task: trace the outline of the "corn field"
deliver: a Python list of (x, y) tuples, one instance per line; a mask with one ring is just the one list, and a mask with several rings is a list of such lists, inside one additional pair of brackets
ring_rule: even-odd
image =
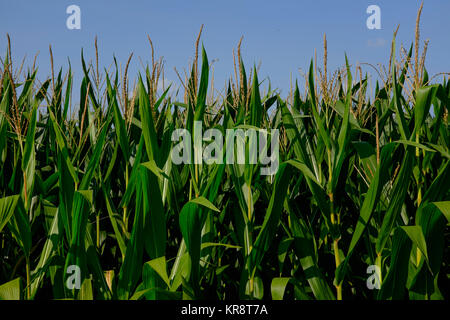
[[(305, 77), (305, 90), (295, 83), (287, 97), (259, 81), (257, 67), (246, 69), (238, 47), (233, 75), (221, 95), (216, 94), (206, 51), (196, 43), (195, 57), (176, 94), (169, 94), (169, 88), (158, 89), (164, 71), (162, 61), (155, 59), (151, 39), (152, 62), (143, 69), (132, 83), (127, 71), (131, 56), (123, 70), (115, 60), (110, 70), (100, 71), (98, 59), (88, 63), (81, 53), (83, 82), (75, 88), (71, 66), (55, 70), (53, 64), (44, 82), (38, 81), (36, 68), (15, 64), (10, 47), (0, 61), (0, 299), (133, 299), (262, 299), (266, 300), (445, 299), (449, 297), (449, 265), (448, 230), (450, 210), (450, 136), (448, 120), (450, 85), (445, 76), (429, 77), (425, 67), (426, 46), (420, 54), (418, 37), (409, 50), (397, 49), (394, 33), (388, 67), (375, 71), (379, 78), (373, 88), (368, 74), (345, 58), (344, 67), (332, 73), (328, 72), (326, 54), (322, 66), (313, 60)], [(193, 131), (196, 120), (204, 127), (221, 130), (253, 128), (279, 131), (279, 166), (275, 175), (260, 175), (261, 164), (203, 163), (174, 164), (170, 157), (175, 145), (171, 138), (175, 129)], [(74, 91), (79, 92), (79, 104), (71, 103)]]

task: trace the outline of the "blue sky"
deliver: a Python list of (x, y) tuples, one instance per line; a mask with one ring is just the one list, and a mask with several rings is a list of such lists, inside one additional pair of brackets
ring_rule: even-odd
[[(226, 1), (186, 0), (151, 1), (57, 0), (26, 1), (16, 0), (0, 2), (0, 51), (3, 58), (6, 51), (6, 32), (11, 35), (13, 55), (17, 64), (26, 55), (26, 64), (31, 66), (35, 54), (39, 52), (38, 61), (40, 81), (50, 75), (48, 45), (52, 45), (56, 66), (62, 66), (66, 71), (68, 57), (75, 72), (75, 89), (81, 79), (80, 51), (83, 46), (87, 60), (94, 58), (94, 37), (98, 36), (101, 65), (107, 67), (113, 62), (113, 54), (124, 66), (130, 53), (135, 52), (130, 68), (130, 78), (134, 79), (141, 68), (139, 57), (145, 62), (151, 60), (151, 53), (147, 39), (147, 33), (151, 36), (158, 56), (164, 56), (166, 71), (166, 78), (180, 85), (173, 69), (183, 70), (194, 57), (194, 43), (201, 24), (205, 24), (202, 39), (210, 61), (217, 58), (214, 67), (215, 87), (222, 87), (227, 79), (233, 74), (233, 59), (232, 52), (243, 34), (242, 54), (247, 70), (261, 61), (260, 80), (270, 75), (272, 86), (280, 88), (284, 95), (288, 93), (291, 76), (294, 80), (302, 77), (298, 69), (307, 70), (315, 49), (320, 60), (322, 56), (323, 33), (327, 33), (328, 43), (329, 71), (344, 64), (344, 53), (348, 55), (350, 63), (364, 62), (374, 64), (388, 64), (390, 43), (394, 29), (399, 24), (398, 45), (403, 44), (407, 47), (413, 42), (416, 16), (421, 1), (413, 0), (382, 0), (302, 1), (284, 0), (276, 1), (230, 0)], [(426, 67), (431, 75), (440, 72), (450, 72), (450, 37), (448, 31), (448, 15), (450, 11), (450, 0), (425, 0), (421, 23), (421, 38), (430, 40)], [(68, 30), (66, 26), (66, 9), (71, 3), (81, 7), (81, 30)], [(381, 30), (369, 30), (366, 26), (366, 9), (371, 3), (381, 7)], [(369, 68), (362, 69), (374, 73)]]

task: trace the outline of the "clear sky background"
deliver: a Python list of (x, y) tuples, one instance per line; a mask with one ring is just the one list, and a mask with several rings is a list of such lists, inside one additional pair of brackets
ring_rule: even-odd
[[(260, 80), (270, 75), (272, 86), (280, 88), (283, 96), (288, 93), (291, 79), (302, 78), (298, 69), (307, 70), (315, 48), (321, 62), (323, 34), (327, 33), (328, 43), (329, 71), (344, 64), (344, 56), (346, 52), (352, 65), (359, 62), (388, 64), (391, 38), (396, 27), (399, 23), (398, 42), (408, 48), (414, 40), (415, 19), (421, 1), (415, 0), (353, 0), (331, 1), (282, 0), (278, 1), (232, 0), (223, 1), (207, 0), (128, 1), (84, 0), (67, 0), (12, 1), (0, 0), (0, 55), (4, 58), (6, 50), (6, 33), (10, 33), (16, 66), (25, 55), (27, 65), (31, 66), (35, 54), (39, 52), (37, 63), (40, 81), (51, 75), (48, 46), (52, 45), (55, 65), (67, 71), (69, 57), (75, 74), (75, 91), (78, 91), (82, 73), (80, 58), (81, 47), (85, 49), (86, 60), (95, 59), (94, 38), (98, 36), (100, 65), (108, 67), (113, 61), (113, 54), (124, 67), (130, 52), (134, 53), (128, 77), (133, 80), (142, 69), (139, 60), (139, 56), (144, 62), (151, 61), (151, 52), (147, 39), (147, 33), (151, 36), (158, 56), (164, 56), (166, 71), (166, 78), (180, 85), (173, 69), (183, 70), (194, 57), (194, 45), (200, 26), (204, 24), (202, 39), (210, 61), (217, 58), (214, 67), (215, 87), (223, 87), (227, 79), (233, 75), (233, 50), (243, 35), (242, 54), (247, 70), (261, 62)], [(421, 23), (421, 40), (430, 39), (426, 66), (431, 76), (439, 72), (450, 72), (449, 0), (425, 0)], [(81, 30), (69, 30), (66, 26), (67, 14), (66, 9), (71, 3), (81, 7)], [(381, 7), (381, 30), (369, 30), (366, 26), (367, 14), (366, 9), (371, 3)], [(374, 73), (368, 66), (362, 69)]]

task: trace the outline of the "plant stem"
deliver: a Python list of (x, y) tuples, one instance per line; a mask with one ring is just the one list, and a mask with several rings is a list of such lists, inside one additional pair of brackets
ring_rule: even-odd
[[(336, 221), (334, 210), (334, 196), (332, 190), (329, 195), (330, 203), (330, 217), (333, 228), (339, 228), (339, 221)], [(339, 239), (333, 239), (333, 249), (335, 258), (336, 270), (337, 270), (341, 262), (340, 260), (338, 243)], [(331, 154), (331, 150), (328, 150), (329, 172), (329, 184), (331, 187), (332, 179), (332, 173)], [(342, 300), (342, 283), (336, 283), (337, 297), (338, 300)]]
[[(333, 242), (333, 248), (335, 259), (336, 271), (341, 263), (341, 261), (339, 253), (339, 248), (338, 243), (339, 239), (334, 239)], [(337, 298), (338, 300), (342, 300), (342, 283), (336, 283)], [(334, 226), (338, 226), (338, 222), (336, 220), (335, 215), (332, 211), (331, 216), (331, 221)], [(330, 194), (331, 206), (332, 208), (333, 206), (333, 194)]]
[[(341, 262), (340, 259), (339, 253), (338, 240), (334, 240), (333, 244), (335, 255), (336, 270), (338, 268)], [(342, 300), (342, 283), (338, 283), (340, 284), (336, 284), (337, 295), (337, 299), (340, 300)]]
[[(416, 147), (416, 155), (419, 168), (418, 187), (417, 202), (417, 206), (419, 207), (421, 203), (422, 199), (421, 180), (421, 172), (422, 168), (421, 163), (420, 152), (418, 147)], [(420, 143), (419, 136), (419, 132), (417, 132), (416, 135), (416, 143)]]
[(31, 288), (30, 265), (29, 257), (27, 255), (26, 260), (26, 272), (27, 290), (27, 300), (31, 300)]
[(100, 218), (98, 213), (96, 216), (96, 241), (97, 249), (100, 249)]
[[(252, 217), (251, 206), (252, 205), (251, 200), (252, 202), (251, 195), (251, 187), (252, 186), (248, 185), (248, 199), (247, 203), (248, 207), (248, 221), (249, 227), (248, 225), (249, 243), (249, 248), (248, 255), (250, 255), (252, 248), (252, 244), (251, 246), (252, 240), (251, 221)], [(249, 286), (250, 296), (253, 297), (254, 287), (254, 274), (252, 273), (250, 280)]]
[[(422, 169), (421, 162), (420, 151), (418, 147), (416, 147), (416, 156), (419, 169), (418, 178), (418, 182), (417, 202), (417, 206), (418, 208), (421, 204), (422, 200), (422, 189), (421, 191), (422, 177), (421, 179)], [(421, 259), (421, 253), (418, 247), (416, 250), (416, 259), (417, 267), (419, 266)], [(420, 134), (419, 129), (416, 133), (416, 143), (420, 143)]]
[[(127, 215), (127, 206), (124, 207), (123, 218), (123, 230), (125, 234), (127, 231), (128, 220)], [(126, 167), (125, 174), (125, 191), (128, 186), (129, 175), (128, 172), (128, 165), (126, 162), (125, 167)]]
[(376, 114), (376, 149), (377, 161), (377, 165), (381, 164), (380, 163), (380, 151), (379, 134), (379, 124), (378, 111)]
[(28, 205), (28, 201), (27, 188), (27, 178), (25, 170), (23, 173), (24, 184), (24, 188), (23, 186), (24, 193), (25, 207), (29, 206)]
[(251, 198), (251, 187), (252, 186), (248, 185), (248, 218), (250, 224), (250, 222), (252, 217), (251, 206), (251, 202), (250, 204)]
[(382, 283), (381, 265), (381, 253), (377, 253), (376, 263), (376, 267), (377, 266), (379, 271), (379, 275), (378, 275), (379, 277), (380, 287)]

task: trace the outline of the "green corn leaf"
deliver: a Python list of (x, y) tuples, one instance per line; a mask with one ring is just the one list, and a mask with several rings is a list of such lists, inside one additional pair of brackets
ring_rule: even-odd
[(4, 87), (2, 95), (0, 102), (0, 162), (4, 162), (2, 160), (5, 148), (7, 141), (7, 135), (6, 135), (8, 123), (6, 115), (8, 114), (7, 112), (9, 108), (7, 107), (10, 105), (11, 97), (11, 89), (9, 83), (8, 85), (5, 89)]
[(109, 196), (104, 185), (102, 189), (103, 191), (103, 195), (104, 195), (108, 213), (109, 217), (110, 220), (113, 227), (114, 233), (116, 237), (122, 256), (125, 256), (126, 252), (126, 247), (124, 239), (120, 230), (117, 221), (117, 217), (116, 219), (115, 214), (117, 214), (117, 211), (114, 206)]
[(313, 172), (303, 163), (301, 161), (294, 159), (292, 159), (285, 162), (297, 168), (298, 169), (307, 177), (313, 182), (317, 185), (320, 186), (319, 180), (318, 182)]
[(145, 146), (147, 151), (147, 155), (150, 160), (155, 160), (156, 156), (158, 153), (158, 146), (154, 122), (150, 105), (149, 97), (144, 86), (144, 85), (140, 76), (138, 85), (139, 91), (139, 109), (141, 118), (142, 132), (145, 142)]
[(368, 190), (360, 211), (360, 216), (358, 220), (357, 219), (357, 224), (350, 243), (348, 251), (347, 256), (350, 256), (353, 250), (358, 242), (366, 227), (379, 200), (381, 194), (381, 190), (384, 185), (389, 177), (386, 173), (388, 169), (392, 163), (392, 154), (394, 150), (395, 146), (394, 144), (389, 144), (384, 146), (381, 153), (381, 164), (377, 170)]
[(230, 249), (241, 249), (242, 247), (235, 245), (226, 244), (222, 243), (214, 243), (208, 242), (204, 242), (201, 244), (201, 248), (202, 250), (209, 247), (219, 246), (220, 247), (224, 247)]
[(404, 202), (408, 187), (408, 183), (412, 172), (413, 158), (413, 153), (408, 151), (407, 151), (401, 166), (400, 171), (396, 179), (395, 184), (391, 193), (391, 198), (388, 209), (384, 218), (383, 221), (376, 244), (376, 250), (379, 255), (383, 249), (394, 226), (396, 220), (399, 215)]
[(8, 225), (13, 235), (23, 252), (25, 257), (29, 257), (31, 250), (32, 237), (31, 232), (31, 228), (29, 218), (25, 209), (22, 199), (18, 199), (16, 206), (13, 216), (9, 219)]
[(61, 238), (63, 226), (59, 217), (59, 212), (60, 211), (56, 210), (48, 235), (46, 242), (40, 256), (38, 264), (35, 269), (32, 273), (33, 279), (31, 285), (31, 296), (34, 297), (42, 283), (42, 282), (51, 262), (51, 258), (55, 253), (58, 248), (58, 244)]
[(446, 218), (449, 223), (450, 223), (450, 201), (444, 201), (440, 202), (435, 202), (433, 203), (442, 213)]
[(116, 91), (111, 87), (110, 80), (107, 74), (107, 89), (110, 102), (110, 106), (111, 106), (114, 112), (114, 125), (116, 133), (117, 138), (122, 151), (127, 162), (130, 156), (129, 145), (125, 123), (121, 113), (119, 109), (116, 95)]
[(79, 187), (80, 190), (87, 190), (94, 174), (100, 163), (100, 157), (104, 146), (107, 133), (109, 129), (110, 119), (108, 119), (104, 125), (102, 130), (96, 142), (94, 151), (87, 168)]
[(21, 300), (22, 296), (21, 294), (22, 290), (22, 287), (21, 278), (17, 278), (1, 285), (0, 286), (0, 300)]
[(168, 178), (164, 171), (159, 168), (154, 160), (153, 160), (142, 163), (141, 165), (151, 171), (157, 178), (162, 180), (164, 178), (162, 177)]
[(167, 270), (166, 260), (165, 255), (161, 257), (157, 258), (150, 261), (146, 262), (146, 265), (150, 266), (154, 271), (156, 271), (161, 278), (166, 284), (170, 289), (170, 282), (168, 277)]
[(205, 112), (206, 106), (206, 101), (207, 91), (209, 79), (209, 65), (207, 55), (205, 50), (202, 45), (202, 66), (200, 82), (199, 88), (197, 96), (195, 111), (194, 116), (194, 121), (203, 121), (203, 116)]
[(119, 207), (127, 207), (136, 188), (138, 174), (144, 152), (145, 145), (144, 138), (141, 136), (137, 149), (135, 159), (131, 173), (131, 174), (124, 196), (123, 195), (120, 205), (119, 203)]
[(428, 261), (428, 254), (427, 247), (424, 236), (422, 230), (420, 226), (402, 226), (403, 231), (405, 232), (414, 244), (418, 247), (421, 252), (425, 257)]
[(319, 111), (316, 100), (314, 84), (314, 78), (313, 63), (311, 59), (311, 61), (309, 71), (308, 81), (309, 87), (309, 95), (312, 106), (311, 111), (312, 109), (314, 119), (317, 126), (317, 131), (318, 129), (319, 134), (328, 150), (331, 150), (331, 143), (329, 134), (326, 130), (319, 114)]
[(146, 250), (151, 259), (157, 258), (165, 255), (165, 251), (167, 238), (166, 217), (162, 200), (161, 192), (157, 176), (143, 166), (140, 170), (141, 171), (139, 177), (142, 183), (144, 220), (144, 232), (146, 235), (144, 242)]
[(31, 203), (31, 199), (33, 192), (35, 173), (35, 167), (36, 163), (35, 154), (35, 137), (37, 117), (37, 104), (35, 104), (33, 108), (31, 116), (29, 122), (25, 144), (24, 152), (22, 160), (22, 169), (24, 176), (24, 183), (22, 191), (22, 196), (24, 200), (25, 207), (28, 211)]
[(143, 243), (144, 227), (143, 198), (143, 193), (142, 180), (138, 178), (136, 185), (136, 212), (133, 224), (130, 241), (127, 244), (125, 257), (122, 265), (120, 269), (117, 290), (117, 299), (128, 299), (131, 295), (142, 273), (142, 265), (144, 245)]
[(421, 207), (419, 207), (418, 214), (421, 208), (430, 202), (434, 202), (446, 200), (446, 196), (450, 187), (450, 161), (447, 160), (445, 164), (440, 169), (436, 177), (431, 184), (427, 189), (424, 195), (422, 200)]
[(375, 148), (369, 143), (362, 141), (352, 141), (352, 145), (355, 149), (358, 155), (361, 164), (364, 170), (365, 176), (370, 184), (371, 180), (372, 181), (374, 176), (377, 169), (377, 165), (376, 152)]
[(318, 259), (316, 247), (313, 236), (307, 226), (305, 220), (299, 219), (289, 205), (289, 215), (292, 234), (294, 238), (294, 243), (296, 254), (300, 261), (300, 264), (314, 296), (317, 300), (334, 300), (335, 298), (322, 273), (318, 265)]
[(73, 199), (73, 210), (72, 214), (73, 218), (72, 229), (72, 239), (66, 260), (65, 267), (65, 271), (71, 265), (77, 265), (80, 269), (80, 277), (81, 283), (88, 278), (87, 260), (86, 253), (86, 248), (85, 244), (86, 240), (86, 232), (88, 221), (88, 216), (90, 212), (92, 195), (92, 192), (84, 191), (75, 191)]
[(284, 277), (280, 277), (276, 278), (273, 278), (272, 281), (271, 286), (271, 290), (272, 300), (283, 300), (283, 298), (286, 287), (290, 280), (290, 278)]
[(397, 143), (411, 146), (422, 149), (423, 150), (430, 152), (434, 152), (436, 151), (432, 149), (427, 147), (426, 146), (416, 142), (408, 140), (397, 140), (399, 141), (394, 141)]
[(104, 272), (102, 268), (96, 247), (95, 247), (89, 232), (86, 232), (86, 242), (87, 251), (86, 249), (87, 266), (92, 275), (92, 279), (93, 285), (96, 289), (96, 299), (101, 300), (111, 300), (112, 296), (107, 284)]
[(394, 100), (393, 100), (396, 112), (396, 116), (399, 118), (396, 120), (398, 124), (399, 130), (401, 134), (402, 140), (409, 140), (410, 136), (410, 133), (406, 122), (405, 117), (400, 98), (401, 93), (400, 92), (401, 89), (399, 87), (396, 76), (396, 70), (397, 69), (393, 68), (393, 82)]
[(388, 299), (399, 300), (405, 298), (406, 290), (406, 285), (408, 273), (408, 265), (411, 249), (411, 241), (409, 241), (408, 237), (404, 230), (400, 228), (396, 228), (392, 242), (391, 261), (388, 273), (385, 280), (382, 283), (381, 290), (379, 291), (378, 298), (384, 300)]
[(85, 279), (82, 284), (79, 292), (78, 293), (77, 300), (94, 300), (93, 293), (93, 289), (92, 280), (90, 279)]
[(75, 183), (79, 183), (79, 180), (69, 156), (67, 145), (54, 114), (49, 110), (49, 112), (51, 120), (56, 137), (56, 141), (58, 145), (58, 147), (62, 154), (63, 160), (65, 161), (67, 168)]
[[(282, 104), (281, 106), (284, 126), (286, 128), (287, 134), (289, 140), (292, 145), (295, 156), (302, 162), (312, 171), (312, 163), (311, 159), (313, 156), (308, 154), (303, 142), (292, 117), (292, 115), (286, 105)], [(327, 196), (325, 190), (319, 185), (312, 182), (306, 174), (306, 180), (309, 188), (311, 192), (315, 198), (321, 212), (326, 220), (329, 220), (329, 206), (327, 202)], [(316, 176), (316, 180), (318, 180), (317, 175)]]
[(381, 163), (375, 173), (365, 197), (362, 205), (355, 229), (352, 236), (346, 257), (342, 263), (341, 263), (336, 271), (336, 277), (337, 283), (341, 283), (348, 269), (349, 262), (355, 248), (367, 227), (381, 195), (382, 189), (389, 177), (386, 173), (392, 162), (392, 156), (395, 146), (396, 145), (392, 143), (384, 146), (381, 152)]
[(283, 206), (283, 201), (279, 200), (285, 198), (289, 182), (289, 178), (292, 172), (291, 167), (284, 163), (279, 166), (275, 179), (272, 193), (261, 230), (257, 237), (250, 255), (250, 264), (252, 272), (261, 262), (266, 251), (267, 252), (277, 230), (280, 217)]
[(62, 222), (64, 226), (66, 237), (70, 244), (72, 235), (72, 210), (73, 200), (75, 189), (75, 183), (72, 175), (71, 175), (66, 162), (63, 160), (64, 156), (60, 151), (57, 156), (58, 183), (59, 185), (59, 209)]
[(14, 213), (19, 199), (19, 195), (14, 195), (16, 196), (11, 196), (3, 198), (0, 199), (0, 232), (2, 231), (3, 227), (7, 224)]
[(70, 99), (72, 90), (72, 77), (73, 79), (71, 67), (69, 64), (69, 69), (67, 78), (66, 91), (65, 99), (64, 104), (63, 115), (63, 119), (66, 119), (69, 108)]
[(443, 259), (443, 255), (445, 243), (444, 233), (446, 226), (446, 220), (444, 216), (436, 206), (432, 204), (428, 204), (422, 210), (418, 211), (418, 215), (416, 218), (416, 224), (421, 226), (427, 247), (429, 260), (421, 259), (418, 266), (413, 275), (409, 287), (409, 291), (410, 299), (444, 299), (444, 298), (438, 286), (437, 280)]
[(262, 119), (261, 120), (262, 114), (262, 107), (260, 94), (259, 89), (259, 84), (257, 74), (256, 66), (255, 65), (253, 72), (253, 80), (251, 96), (250, 103), (249, 108), (250, 106), (250, 115), (251, 119), (250, 124), (257, 127), (260, 127)]
[(191, 200), (190, 201), (190, 202), (195, 203), (204, 207), (212, 210), (216, 212), (220, 212), (220, 210), (215, 206), (207, 199), (204, 197), (200, 196), (200, 197), (195, 198)]
[(428, 86), (424, 87), (418, 89), (416, 93), (416, 98), (414, 110), (415, 122), (415, 132), (419, 132), (428, 114), (431, 105), (433, 86)]
[(19, 106), (21, 106), (25, 104), (30, 103), (32, 98), (32, 94), (33, 84), (36, 76), (37, 70), (35, 70), (31, 76), (28, 74), (27, 78), (24, 83), (24, 86), (20, 95), (17, 102)]
[(199, 266), (201, 243), (201, 230), (202, 226), (201, 222), (202, 218), (202, 214), (197, 204), (192, 202), (187, 202), (183, 207), (180, 213), (179, 220), (180, 229), (184, 239), (186, 246), (188, 252), (190, 257), (191, 265), (190, 279), (195, 288), (197, 288), (193, 290), (198, 290), (199, 271)]

